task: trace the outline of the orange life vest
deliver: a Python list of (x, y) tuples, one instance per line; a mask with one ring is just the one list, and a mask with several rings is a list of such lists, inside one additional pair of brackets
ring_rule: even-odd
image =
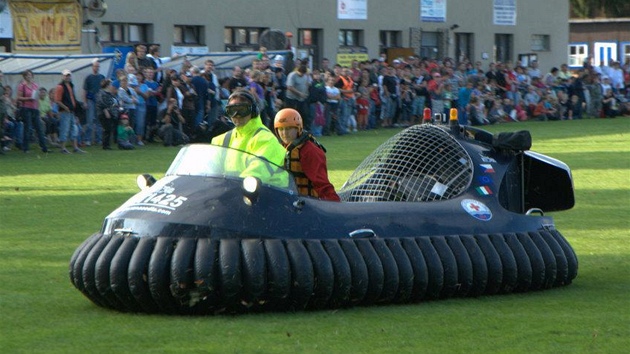
[(313, 142), (314, 144), (325, 152), (325, 148), (309, 133), (305, 131), (302, 135), (292, 142), (286, 147), (287, 150), (285, 160), (285, 169), (291, 172), (294, 177), (299, 194), (318, 198), (318, 194), (314, 188), (312, 182), (308, 179), (303, 170), (300, 160), (300, 150), (304, 143), (309, 140)]
[[(343, 84), (342, 89), (345, 90), (351, 90), (351, 92), (354, 88), (354, 83), (352, 79), (351, 78), (347, 78), (343, 76), (340, 76), (341, 81), (342, 79)], [(350, 98), (354, 97), (354, 93), (342, 93), (345, 97)]]

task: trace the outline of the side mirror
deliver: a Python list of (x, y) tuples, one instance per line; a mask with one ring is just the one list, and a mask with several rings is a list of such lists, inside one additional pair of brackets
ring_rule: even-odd
[(149, 188), (154, 185), (157, 181), (151, 174), (140, 174), (142, 175), (138, 175), (136, 181), (138, 186), (140, 190), (144, 190)]

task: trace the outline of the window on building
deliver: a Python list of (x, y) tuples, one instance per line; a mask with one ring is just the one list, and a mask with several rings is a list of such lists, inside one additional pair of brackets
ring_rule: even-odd
[(322, 35), (322, 29), (298, 29), (297, 41), (298, 49), (298, 57), (300, 57), (307, 53), (310, 58), (312, 65), (318, 66), (321, 61), (323, 54), (323, 50), (321, 41)]
[(203, 45), (202, 35), (203, 31), (203, 26), (178, 25), (174, 25), (173, 40), (174, 44), (179, 45)]
[(265, 28), (251, 27), (224, 27), (224, 42), (226, 51), (249, 51), (258, 50), (259, 46), (258, 42), (260, 34), (265, 30)]
[(622, 49), (621, 47), (622, 52), (621, 53), (622, 55), (621, 60), (622, 64), (625, 63), (630, 63), (630, 43), (624, 43), (621, 45)]
[(502, 62), (513, 61), (512, 53), (513, 49), (513, 34), (495, 34), (494, 61), (500, 61)]
[(461, 62), (467, 59), (472, 62), (474, 59), (474, 50), (473, 33), (455, 33), (455, 50), (457, 61)]
[(317, 30), (309, 29), (299, 29), (298, 32), (298, 46), (312, 46), (317, 44)]
[(523, 67), (529, 67), (533, 61), (538, 61), (538, 54), (534, 53), (525, 53), (523, 54), (519, 54), (518, 57), (518, 62), (517, 64)]
[(380, 43), (379, 41), (380, 51), (378, 52), (384, 52), (386, 48), (393, 48), (402, 46), (402, 31), (380, 31), (379, 34)]
[(147, 24), (112, 23), (103, 23), (100, 33), (100, 38), (101, 42), (110, 43), (145, 43), (150, 42), (149, 33), (149, 29), (151, 25)]
[(615, 41), (604, 41), (600, 42), (598, 41), (593, 43), (593, 60), (592, 65), (597, 66), (602, 66), (600, 65), (609, 66), (614, 61), (618, 61), (618, 43)]
[(343, 29), (339, 30), (338, 41), (338, 46), (361, 46), (360, 40), (361, 30), (351, 30)]
[(548, 35), (539, 35), (535, 34), (531, 36), (531, 50), (534, 51), (550, 51), (550, 36)]
[(569, 44), (569, 51), (568, 65), (571, 67), (579, 67), (583, 66), (584, 62), (587, 58), (588, 54), (588, 44)]
[(423, 31), (421, 35), (420, 57), (424, 57), (434, 59), (438, 59), (439, 50), (438, 45), (439, 43), (440, 33), (436, 32), (427, 32)]

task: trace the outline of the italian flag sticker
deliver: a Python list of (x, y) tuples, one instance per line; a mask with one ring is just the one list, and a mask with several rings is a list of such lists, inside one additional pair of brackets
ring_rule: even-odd
[(478, 186), (480, 187), (476, 187), (476, 189), (479, 194), (484, 196), (491, 195), (493, 194), (491, 189), (487, 186)]

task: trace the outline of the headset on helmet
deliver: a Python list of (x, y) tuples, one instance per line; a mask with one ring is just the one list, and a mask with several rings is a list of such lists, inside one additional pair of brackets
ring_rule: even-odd
[(229, 103), (233, 98), (237, 97), (244, 98), (250, 102), (251, 118), (256, 117), (260, 114), (257, 102), (257, 99), (249, 92), (245, 90), (241, 89), (235, 91), (229, 96), (228, 101)]
[(274, 128), (277, 132), (278, 127), (294, 127), (298, 128), (298, 135), (302, 134), (303, 128), (303, 123), (302, 118), (298, 111), (294, 109), (290, 108), (284, 108), (279, 111), (276, 115), (274, 121)]

